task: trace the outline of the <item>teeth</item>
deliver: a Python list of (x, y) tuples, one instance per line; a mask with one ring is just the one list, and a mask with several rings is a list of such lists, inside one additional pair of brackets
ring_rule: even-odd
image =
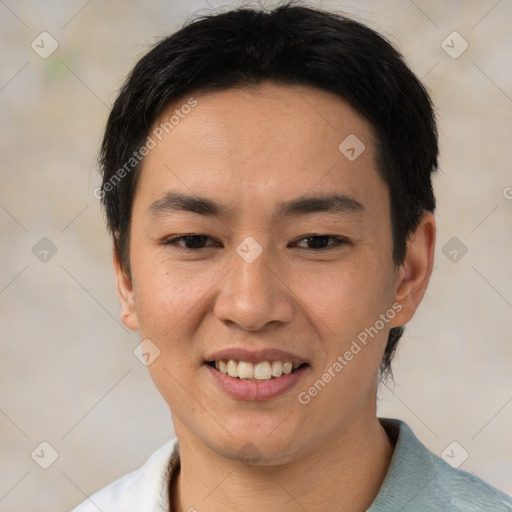
[(231, 377), (238, 377), (238, 364), (236, 361), (232, 360), (228, 360), (227, 365), (227, 374)]
[(255, 368), (253, 364), (248, 362), (242, 361), (241, 360), (238, 364), (238, 377), (241, 379), (253, 379), (255, 376)]
[(272, 375), (271, 364), (267, 361), (263, 362), (261, 362), (254, 365), (254, 378), (257, 380), (267, 380), (271, 379)]
[(273, 378), (274, 377), (280, 377), (282, 374), (283, 367), (283, 363), (280, 361), (273, 361), (272, 364), (271, 369)]
[(254, 364), (246, 361), (238, 361), (230, 359), (230, 360), (223, 360), (215, 361), (215, 368), (223, 374), (234, 378), (238, 378), (244, 380), (254, 380), (263, 381), (281, 377), (284, 373), (286, 376), (301, 365), (298, 363), (275, 361), (265, 361)]

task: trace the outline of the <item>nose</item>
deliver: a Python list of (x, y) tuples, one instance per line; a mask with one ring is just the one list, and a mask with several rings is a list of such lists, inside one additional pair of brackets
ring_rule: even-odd
[(237, 252), (233, 254), (232, 266), (225, 279), (215, 302), (214, 313), (217, 318), (226, 324), (235, 325), (249, 331), (259, 331), (270, 323), (283, 324), (290, 322), (294, 312), (294, 304), (293, 293), (284, 273), (279, 271), (276, 256), (271, 254), (271, 250), (265, 250), (252, 262), (245, 261)]

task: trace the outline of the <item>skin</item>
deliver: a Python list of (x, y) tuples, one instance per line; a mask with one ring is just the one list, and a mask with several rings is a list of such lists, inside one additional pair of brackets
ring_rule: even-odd
[[(149, 366), (150, 375), (170, 408), (180, 449), (181, 471), (172, 493), (173, 511), (273, 510), (296, 511), (366, 510), (378, 493), (391, 459), (393, 446), (375, 414), (378, 371), (390, 328), (409, 322), (424, 295), (432, 269), (435, 238), (435, 218), (427, 212), (408, 242), (406, 260), (397, 268), (393, 265), (389, 190), (377, 172), (374, 135), (370, 125), (346, 103), (332, 94), (309, 87), (265, 83), (257, 87), (194, 95), (198, 104), (145, 158), (133, 205), (130, 238), (131, 278), (127, 274), (114, 251), (114, 264), (124, 324), (158, 346), (162, 354)], [(219, 388), (203, 364), (208, 353), (232, 346), (252, 348), (276, 348), (297, 354), (311, 365), (295, 388), (266, 402), (235, 400)], [(397, 302), (402, 310), (305, 406), (296, 397), (319, 379), (365, 328), (370, 327)], [(279, 202), (332, 193), (347, 195), (361, 203), (361, 211), (321, 212), (282, 217), (275, 214)], [(184, 211), (167, 211), (155, 216), (147, 209), (168, 191), (210, 198), (228, 208), (226, 215), (205, 215)], [(356, 160), (350, 162), (337, 148), (349, 134), (356, 134), (366, 148)], [(253, 263), (246, 263), (235, 250), (248, 235), (254, 238), (264, 251)], [(163, 245), (167, 238), (189, 234), (207, 235), (206, 248), (186, 250), (183, 240), (177, 245)], [(334, 239), (320, 238), (322, 251), (306, 237), (326, 235), (346, 240), (337, 246)], [(182, 104), (187, 98), (171, 107), (165, 117)]]

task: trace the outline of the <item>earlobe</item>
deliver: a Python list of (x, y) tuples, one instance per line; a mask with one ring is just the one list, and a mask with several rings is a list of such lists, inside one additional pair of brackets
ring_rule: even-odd
[(138, 331), (139, 327), (135, 305), (134, 294), (131, 277), (126, 271), (121, 261), (115, 244), (113, 244), (113, 264), (116, 280), (118, 297), (120, 302), (122, 312), (121, 316), (121, 320), (126, 327), (133, 331)]
[(435, 219), (432, 213), (425, 212), (416, 230), (411, 234), (407, 244), (406, 256), (397, 274), (395, 286), (395, 301), (402, 306), (400, 313), (394, 318), (392, 327), (404, 325), (412, 318), (424, 295), (432, 272), (433, 265), (436, 233)]

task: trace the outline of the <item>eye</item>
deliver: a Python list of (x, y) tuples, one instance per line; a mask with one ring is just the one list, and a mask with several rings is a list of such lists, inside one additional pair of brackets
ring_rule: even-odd
[[(182, 249), (196, 252), (209, 247), (218, 247), (222, 244), (217, 243), (210, 237), (206, 235), (196, 234), (189, 234), (168, 238), (161, 243), (166, 246), (174, 246)], [(299, 240), (295, 245), (300, 248), (305, 249), (309, 249), (315, 251), (323, 251), (333, 249), (342, 245), (351, 244), (348, 240), (343, 238), (327, 235), (310, 235)]]
[[(310, 235), (310, 236), (300, 239), (296, 245), (301, 248), (311, 249), (318, 251), (333, 249), (341, 245), (347, 244), (351, 243), (348, 240), (338, 237), (327, 235)], [(301, 246), (300, 244), (305, 242), (309, 247), (303, 245)], [(333, 243), (329, 243), (329, 241), (333, 241)]]
[(182, 235), (165, 239), (162, 244), (166, 246), (176, 246), (184, 249), (193, 251), (208, 248), (206, 247), (216, 246), (220, 245), (215, 243), (208, 245), (205, 244), (209, 241), (213, 241), (211, 238), (205, 235), (195, 234), (189, 234), (185, 235)]

